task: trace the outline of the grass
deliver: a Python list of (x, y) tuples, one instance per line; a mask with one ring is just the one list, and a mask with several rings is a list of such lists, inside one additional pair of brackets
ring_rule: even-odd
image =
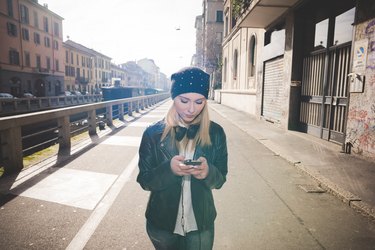
[[(41, 162), (57, 154), (59, 149), (59, 144), (55, 144), (47, 148), (27, 156), (23, 157), (23, 162), (24, 168), (22, 169), (25, 169)], [(71, 138), (71, 142), (72, 146), (73, 146), (85, 140), (90, 138), (88, 132), (83, 132), (77, 135), (76, 135)], [(4, 173), (4, 167), (0, 165), (0, 178)]]

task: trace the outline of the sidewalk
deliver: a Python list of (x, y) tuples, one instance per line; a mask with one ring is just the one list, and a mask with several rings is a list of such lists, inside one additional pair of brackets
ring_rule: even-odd
[(282, 130), (276, 126), (265, 121), (258, 120), (251, 115), (217, 103), (212, 100), (209, 104), (211, 108), (230, 121), (242, 130), (246, 132), (272, 151), (276, 154), (293, 164), (296, 168), (310, 176), (317, 181), (322, 188), (336, 196), (351, 207), (371, 219), (375, 221), (375, 163), (357, 157), (352, 155), (341, 153), (341, 146), (300, 132)]

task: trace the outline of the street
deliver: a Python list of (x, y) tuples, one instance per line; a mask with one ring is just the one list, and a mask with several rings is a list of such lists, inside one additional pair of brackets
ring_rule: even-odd
[[(47, 168), (35, 176), (31, 175), (18, 183), (8, 192), (1, 190), (0, 203), (0, 245), (2, 249), (153, 249), (146, 233), (144, 213), (147, 205), (148, 192), (142, 190), (135, 180), (138, 172), (137, 165), (137, 153), (141, 135), (146, 126), (162, 118), (172, 102), (168, 101), (135, 120), (97, 140), (92, 146), (62, 164)], [(226, 130), (229, 156), (229, 170), (227, 181), (221, 189), (213, 191), (218, 215), (216, 220), (214, 249), (371, 249), (375, 249), (375, 224), (358, 213), (329, 193), (322, 192), (315, 181), (305, 175), (288, 162), (268, 149), (248, 134), (236, 127), (226, 118), (211, 109), (211, 118), (222, 126)]]

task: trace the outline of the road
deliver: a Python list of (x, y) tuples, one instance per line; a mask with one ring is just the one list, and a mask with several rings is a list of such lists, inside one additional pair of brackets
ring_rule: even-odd
[[(153, 249), (146, 233), (144, 214), (149, 193), (142, 190), (135, 180), (138, 172), (136, 164), (139, 141), (145, 127), (163, 116), (171, 102), (167, 102), (144, 115), (138, 119), (94, 141), (92, 145), (68, 161), (50, 167), (42, 166), (39, 174), (26, 177), (15, 183), (8, 192), (1, 190), (0, 229), (0, 249)], [(375, 225), (329, 193), (320, 193), (316, 183), (310, 178), (299, 172), (296, 168), (215, 112), (211, 110), (211, 118), (223, 126), (227, 134), (229, 157), (229, 171), (226, 184), (219, 190), (213, 191), (218, 212), (214, 249), (375, 249)], [(301, 186), (314, 192), (306, 192)]]

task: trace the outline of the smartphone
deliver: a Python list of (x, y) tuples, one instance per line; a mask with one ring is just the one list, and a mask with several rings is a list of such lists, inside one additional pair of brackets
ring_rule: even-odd
[(201, 161), (194, 160), (188, 159), (190, 160), (186, 160), (185, 159), (184, 164), (193, 167), (191, 168), (195, 168), (199, 166), (200, 164), (201, 166)]

